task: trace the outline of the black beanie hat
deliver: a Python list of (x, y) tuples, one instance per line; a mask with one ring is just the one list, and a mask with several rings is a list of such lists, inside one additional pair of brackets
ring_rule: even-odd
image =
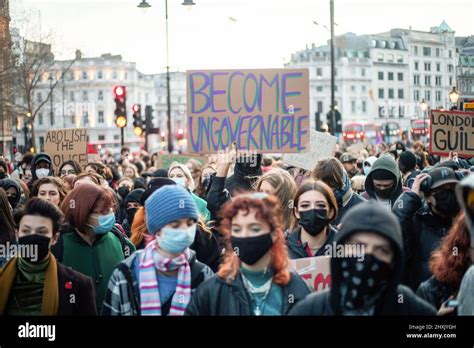
[(395, 175), (391, 172), (387, 170), (383, 169), (378, 169), (370, 172), (370, 175), (373, 180), (396, 180), (396, 179)]
[(140, 202), (143, 206), (144, 206), (146, 199), (157, 190), (163, 186), (168, 185), (177, 185), (175, 184), (177, 183), (172, 180), (167, 178), (163, 178), (159, 177), (150, 181), (147, 188), (141, 197)]
[(135, 189), (130, 192), (126, 197), (124, 203), (126, 207), (127, 203), (132, 202), (141, 203), (141, 197), (145, 191), (144, 189), (138, 188), (140, 189)]
[(416, 168), (417, 160), (415, 156), (412, 152), (408, 151), (403, 151), (399, 158), (399, 162), (403, 167), (405, 171), (410, 171)]

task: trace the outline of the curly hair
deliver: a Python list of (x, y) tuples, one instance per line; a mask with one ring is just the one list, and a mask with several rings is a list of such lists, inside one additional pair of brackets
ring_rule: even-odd
[(431, 273), (439, 281), (447, 284), (455, 289), (459, 288), (463, 276), (471, 264), (470, 253), (470, 236), (466, 225), (464, 212), (461, 212), (457, 217), (447, 235), (445, 236), (440, 245), (431, 255), (429, 264)]
[(41, 186), (45, 184), (51, 184), (57, 187), (60, 200), (60, 202), (62, 202), (68, 192), (66, 191), (68, 191), (65, 186), (63, 180), (57, 177), (48, 176), (40, 179), (36, 181), (33, 185), (31, 193), (32, 198), (33, 197), (37, 197), (39, 193), (40, 189)]
[(240, 261), (234, 252), (230, 241), (232, 220), (241, 210), (247, 215), (252, 210), (256, 210), (256, 219), (266, 221), (270, 226), (273, 235), (276, 237), (271, 248), (271, 267), (274, 271), (273, 282), (279, 285), (287, 285), (290, 280), (290, 274), (288, 268), (289, 263), (287, 247), (284, 234), (282, 230), (283, 223), (281, 218), (283, 214), (278, 198), (274, 196), (268, 196), (264, 198), (257, 198), (251, 194), (247, 193), (236, 196), (232, 201), (225, 204), (221, 212), (222, 221), (221, 224), (221, 230), (226, 248), (226, 252), (218, 273), (219, 277), (229, 280), (235, 279), (239, 271), (240, 265)]

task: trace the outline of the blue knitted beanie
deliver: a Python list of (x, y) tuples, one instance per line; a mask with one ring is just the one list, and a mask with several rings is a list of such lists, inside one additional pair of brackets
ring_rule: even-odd
[(145, 202), (145, 207), (147, 228), (150, 234), (154, 235), (164, 226), (174, 221), (184, 218), (192, 218), (198, 221), (198, 210), (193, 198), (189, 192), (183, 188), (175, 185), (166, 185), (154, 192)]

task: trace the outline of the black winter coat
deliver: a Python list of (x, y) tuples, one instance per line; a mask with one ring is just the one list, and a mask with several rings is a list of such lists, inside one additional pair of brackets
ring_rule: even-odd
[(326, 241), (324, 245), (317, 251), (315, 255), (309, 255), (306, 249), (301, 240), (301, 227), (296, 228), (293, 232), (287, 234), (286, 240), (288, 249), (289, 259), (297, 259), (310, 257), (317, 256), (321, 256), (325, 255), (326, 246), (332, 246), (337, 230), (335, 227), (330, 225), (329, 233)]
[[(254, 315), (252, 308), (250, 296), (245, 288), (240, 273), (233, 282), (228, 282), (217, 275), (215, 275), (200, 285), (193, 296), (186, 310), (185, 315), (228, 316), (226, 315), (245, 316), (250, 316)], [(293, 306), (310, 294), (310, 290), (306, 284), (299, 275), (291, 272), (291, 278), (289, 283), (283, 289), (284, 296), (283, 303), (283, 315), (287, 315)]]
[(410, 271), (405, 273), (402, 283), (410, 287), (413, 291), (417, 291), (419, 284), (431, 277), (428, 262), (432, 252), (438, 247), (443, 237), (445, 237), (451, 226), (452, 220), (440, 217), (432, 212), (428, 205), (423, 203), (420, 197), (415, 192), (404, 192), (394, 204), (392, 210), (399, 220), (402, 228), (403, 244), (405, 255), (405, 269)]
[[(408, 288), (400, 284), (397, 289), (397, 296), (392, 297), (392, 301), (385, 302), (382, 308), (377, 311), (377, 315), (402, 316), (414, 315), (435, 316), (437, 313), (435, 309), (426, 302), (419, 298)], [(313, 293), (304, 300), (296, 305), (289, 314), (292, 316), (332, 316), (336, 315), (330, 303), (330, 291), (325, 291), (323, 292)], [(399, 298), (403, 298), (403, 305), (401, 305), (397, 302)]]
[(444, 302), (447, 301), (450, 296), (454, 294), (455, 290), (451, 287), (445, 283), (440, 282), (433, 276), (425, 281), (421, 283), (416, 293), (419, 297), (429, 303), (436, 308), (439, 309)]
[(337, 218), (332, 222), (333, 225), (338, 226), (341, 222), (344, 216), (349, 210), (350, 209), (358, 204), (368, 201), (366, 199), (362, 197), (358, 194), (354, 192), (353, 192), (352, 196), (349, 200), (349, 201), (345, 206), (339, 207), (338, 214)]

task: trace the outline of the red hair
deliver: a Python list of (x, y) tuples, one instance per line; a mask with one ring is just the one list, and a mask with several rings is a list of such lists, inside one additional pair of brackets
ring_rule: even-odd
[(95, 210), (99, 210), (104, 212), (114, 206), (114, 201), (110, 191), (97, 185), (84, 183), (84, 184), (79, 186), (70, 191), (64, 199), (60, 207), (65, 216), (65, 220), (73, 227), (82, 232), (85, 230), (87, 221), (90, 214)]
[(149, 233), (147, 229), (145, 207), (140, 207), (135, 214), (131, 228), (131, 235), (130, 239), (133, 244), (137, 247), (139, 246), (143, 239), (145, 239), (145, 244), (147, 244), (154, 239)]
[(459, 288), (463, 276), (471, 264), (470, 255), (470, 237), (466, 226), (464, 213), (460, 213), (455, 220), (453, 225), (438, 248), (433, 252), (430, 258), (430, 270), (434, 277), (439, 281), (447, 284), (455, 289)]
[(273, 235), (276, 237), (271, 248), (271, 266), (274, 272), (273, 281), (279, 285), (287, 285), (290, 280), (290, 274), (288, 270), (288, 266), (289, 262), (287, 248), (284, 235), (282, 229), (283, 224), (281, 218), (283, 214), (278, 198), (274, 196), (268, 196), (262, 199), (253, 197), (249, 194), (243, 194), (236, 197), (225, 205), (220, 213), (223, 219), (221, 223), (221, 234), (223, 235), (226, 246), (226, 253), (218, 271), (218, 275), (222, 278), (229, 280), (235, 279), (239, 271), (240, 265), (240, 261), (234, 252), (230, 241), (232, 220), (237, 215), (239, 211), (243, 211), (247, 215), (251, 209), (256, 210), (256, 218), (267, 222), (270, 226)]

